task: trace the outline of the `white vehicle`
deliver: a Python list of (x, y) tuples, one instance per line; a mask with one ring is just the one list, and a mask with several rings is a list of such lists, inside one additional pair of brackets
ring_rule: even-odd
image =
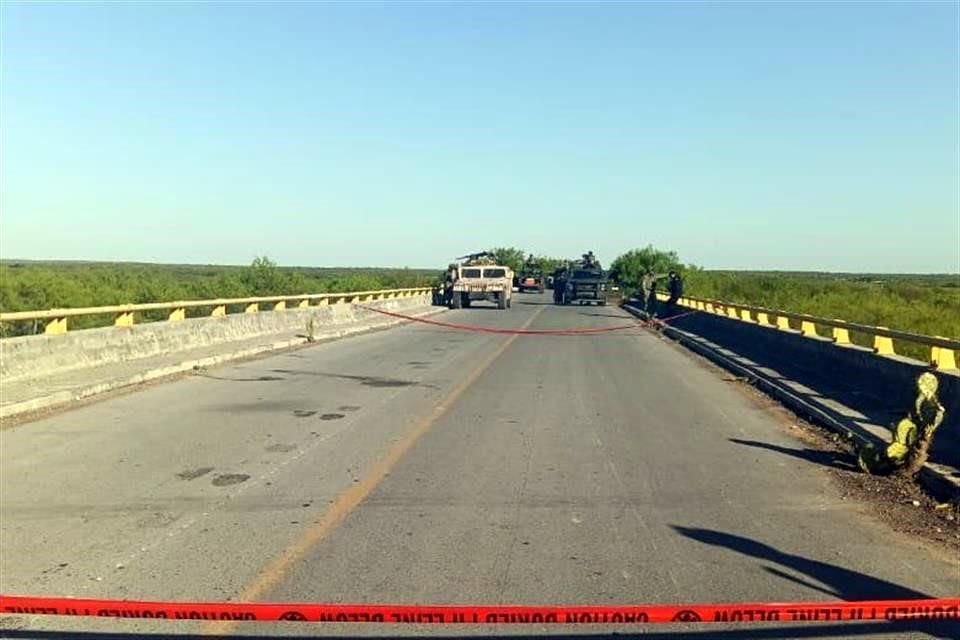
[(469, 307), (473, 301), (487, 301), (496, 303), (498, 308), (502, 310), (510, 308), (512, 304), (513, 281), (514, 273), (509, 267), (497, 265), (492, 255), (484, 253), (467, 256), (467, 260), (458, 267), (457, 278), (453, 285), (451, 308)]

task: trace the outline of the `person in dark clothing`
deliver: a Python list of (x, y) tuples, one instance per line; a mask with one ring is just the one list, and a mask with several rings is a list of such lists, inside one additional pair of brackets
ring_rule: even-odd
[(683, 290), (682, 280), (679, 275), (679, 274), (674, 271), (669, 271), (668, 278), (669, 304), (676, 304), (679, 299), (682, 295), (682, 288)]
[(645, 279), (644, 288), (644, 309), (648, 315), (652, 317), (656, 315), (658, 307), (658, 301), (656, 295), (658, 280), (657, 276), (651, 271)]

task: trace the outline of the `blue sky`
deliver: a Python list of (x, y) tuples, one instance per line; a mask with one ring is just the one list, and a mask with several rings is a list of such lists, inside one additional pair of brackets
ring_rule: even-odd
[(460, 254), (506, 243), (549, 255), (574, 256), (592, 248), (605, 262), (631, 247), (651, 244), (677, 250), (683, 259), (713, 268), (960, 272), (960, 133), (958, 129), (958, 3), (468, 3), (128, 4), (4, 4), (0, 10), (0, 256), (11, 257), (245, 264), (264, 253), (285, 265), (437, 266)]

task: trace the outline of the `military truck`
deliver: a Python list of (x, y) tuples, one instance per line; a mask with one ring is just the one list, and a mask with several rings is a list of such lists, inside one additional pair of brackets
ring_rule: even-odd
[(570, 304), (577, 301), (579, 304), (594, 303), (601, 306), (607, 305), (607, 290), (609, 283), (607, 277), (592, 251), (582, 255), (582, 259), (570, 263), (559, 278), (564, 283), (559, 291), (555, 290), (554, 300), (558, 304)]
[(498, 265), (495, 256), (490, 252), (481, 252), (457, 258), (458, 262), (456, 277), (453, 283), (450, 307), (454, 309), (471, 306), (473, 301), (489, 301), (494, 303), (502, 310), (512, 307), (512, 288), (514, 273), (510, 267)]
[(527, 292), (533, 292), (542, 293), (544, 290), (544, 275), (540, 266), (534, 259), (532, 253), (523, 266), (517, 281), (518, 292), (522, 293)]

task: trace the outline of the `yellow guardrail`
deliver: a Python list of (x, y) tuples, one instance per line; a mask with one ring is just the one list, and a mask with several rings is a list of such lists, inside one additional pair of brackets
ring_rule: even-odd
[[(957, 369), (956, 353), (960, 348), (960, 341), (940, 336), (930, 336), (891, 329), (887, 327), (862, 324), (804, 314), (772, 309), (765, 307), (684, 296), (677, 301), (680, 306), (730, 318), (736, 320), (800, 334), (807, 337), (831, 340), (838, 345), (852, 345), (850, 331), (866, 334), (871, 337), (874, 352), (882, 356), (896, 356), (894, 340), (930, 347), (929, 363), (938, 369)], [(831, 335), (826, 336), (818, 334), (818, 326), (829, 328)], [(669, 295), (657, 293), (658, 300), (665, 301), (669, 299)]]
[(234, 298), (227, 298), (89, 307), (0, 313), (0, 322), (10, 322), (36, 320), (45, 321), (44, 333), (54, 335), (67, 333), (67, 319), (71, 317), (111, 314), (115, 316), (113, 324), (118, 327), (131, 327), (135, 322), (135, 314), (139, 312), (161, 310), (170, 311), (167, 320), (171, 322), (181, 321), (186, 318), (186, 308), (211, 307), (210, 317), (226, 317), (228, 307), (242, 305), (245, 313), (259, 312), (261, 304), (272, 304), (272, 311), (285, 311), (288, 302), (295, 302), (295, 308), (305, 308), (340, 303), (351, 303), (411, 297), (430, 294), (431, 287), (408, 288), (353, 292)]

